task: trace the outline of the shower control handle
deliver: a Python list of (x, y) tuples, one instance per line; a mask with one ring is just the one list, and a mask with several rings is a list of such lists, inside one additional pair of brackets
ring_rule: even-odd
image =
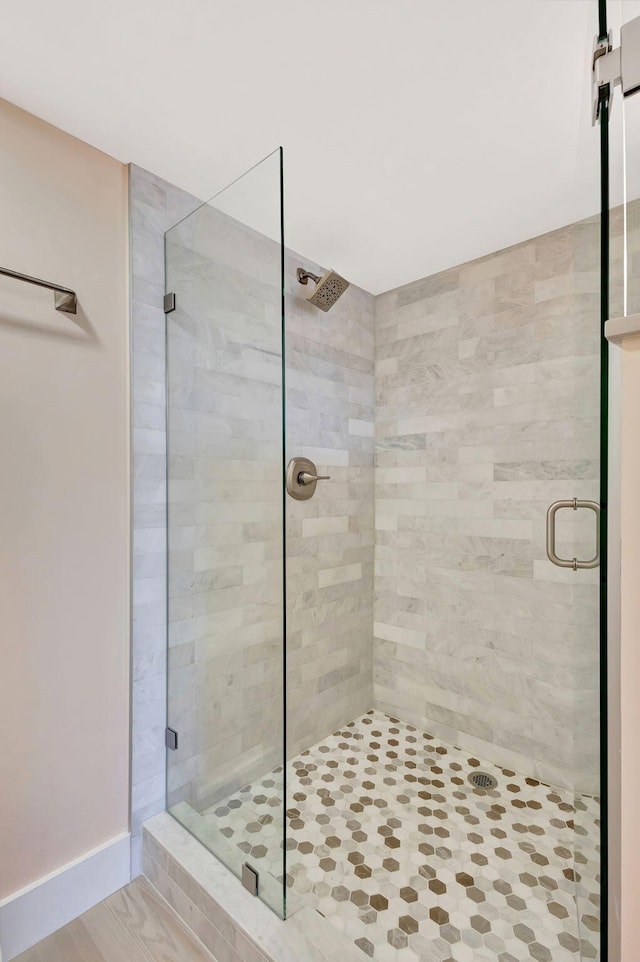
[(317, 482), (321, 480), (330, 480), (329, 476), (318, 474), (316, 466), (312, 461), (304, 457), (295, 457), (290, 460), (286, 470), (286, 490), (291, 497), (296, 500), (307, 500), (314, 496)]
[(330, 480), (330, 476), (323, 476), (312, 474), (305, 471), (301, 471), (298, 476), (298, 480), (300, 484), (307, 485), (316, 482), (320, 480)]

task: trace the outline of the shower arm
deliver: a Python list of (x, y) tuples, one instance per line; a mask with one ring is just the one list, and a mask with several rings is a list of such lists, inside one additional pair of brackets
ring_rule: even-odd
[(317, 284), (321, 279), (321, 277), (311, 272), (299, 267), (297, 270), (297, 279), (300, 284), (307, 285), (309, 279), (313, 280)]

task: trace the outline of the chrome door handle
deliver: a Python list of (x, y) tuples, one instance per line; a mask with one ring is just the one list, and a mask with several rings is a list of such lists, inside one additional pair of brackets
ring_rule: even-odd
[(330, 480), (330, 476), (321, 476), (308, 473), (310, 472), (302, 471), (298, 475), (298, 482), (304, 485), (307, 485), (316, 482), (320, 480)]
[[(600, 512), (600, 505), (592, 501), (579, 500), (574, 498), (570, 500), (560, 500), (550, 505), (547, 514), (546, 539), (546, 549), (548, 558), (554, 565), (575, 570), (582, 569), (591, 569), (597, 567), (600, 562), (600, 526), (599, 522)], [(596, 516), (596, 554), (591, 560), (581, 561), (576, 558), (570, 559), (559, 558), (555, 550), (555, 539), (556, 535), (555, 524), (557, 511), (564, 508), (569, 508), (575, 511), (582, 508), (592, 510)]]

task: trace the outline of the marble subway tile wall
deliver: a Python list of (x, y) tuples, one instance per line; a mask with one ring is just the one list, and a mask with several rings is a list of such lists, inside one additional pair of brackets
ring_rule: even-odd
[(329, 474), (332, 480), (319, 482), (314, 497), (306, 502), (287, 498), (287, 699), (289, 755), (295, 755), (372, 706), (372, 627), (373, 623), (374, 483), (374, 297), (355, 286), (350, 287), (326, 314), (305, 301), (295, 273), (300, 265), (322, 274), (322, 267), (291, 253), (286, 257), (287, 371), (287, 458), (300, 454), (313, 460), (320, 474)]
[(165, 365), (163, 296), (164, 292), (164, 232), (199, 204), (196, 199), (137, 166), (129, 165), (132, 360), (131, 369), (132, 461), (132, 682), (131, 705), (132, 747), (131, 782), (132, 877), (141, 872), (141, 828), (144, 821), (165, 808), (165, 762), (164, 731), (166, 723), (166, 614)]
[(168, 756), (168, 805), (186, 800), (198, 811), (283, 761), (283, 633), (284, 629), (282, 469), (282, 358), (280, 254), (278, 243), (250, 230), (207, 204), (172, 230), (167, 240), (167, 281), (176, 298), (176, 310), (167, 316), (169, 593), (169, 656), (168, 709), (170, 726), (179, 733), (178, 750)]
[[(282, 413), (280, 254), (278, 244), (207, 205), (173, 231), (168, 248), (168, 270), (178, 307), (168, 318), (169, 422), (169, 721), (179, 733), (179, 750), (169, 756), (169, 805), (188, 800), (198, 811), (283, 762), (283, 614)], [(321, 472), (331, 475), (309, 503), (287, 499), (287, 731), (289, 752), (297, 753), (372, 704), (373, 533), (373, 297), (352, 287), (328, 315), (305, 303), (294, 270), (304, 261), (290, 254), (286, 260), (287, 311), (286, 394), (287, 452), (312, 458)]]
[[(562, 570), (550, 565), (545, 553), (545, 514), (551, 501), (575, 497), (598, 500), (599, 442), (599, 287), (597, 222), (576, 224), (376, 297), (376, 509), (374, 667), (374, 705), (498, 764), (563, 785), (594, 792), (597, 785), (597, 719), (592, 710), (597, 680), (598, 572)], [(558, 527), (559, 554), (589, 556), (594, 544), (593, 515), (566, 513)]]
[[(292, 756), (372, 706), (372, 656), (376, 706), (515, 770), (593, 789), (596, 752), (597, 591), (595, 574), (558, 571), (546, 561), (543, 517), (551, 500), (572, 496), (597, 498), (598, 425), (597, 418), (597, 225), (588, 221), (374, 298), (367, 293), (351, 286), (328, 314), (307, 305), (295, 277), (296, 266), (321, 267), (288, 252), (286, 260), (287, 338), (287, 455), (304, 454), (331, 477), (308, 503), (287, 500), (288, 746)], [(218, 213), (215, 229), (188, 243), (205, 277), (198, 291), (185, 271), (178, 279), (187, 309), (173, 317), (176, 370), (176, 436), (217, 438), (209, 451), (176, 447), (170, 463), (175, 486), (172, 595), (171, 714), (181, 722), (181, 751), (172, 757), (172, 800), (187, 798), (199, 806), (281, 761), (281, 608), (280, 457), (273, 452), (279, 430), (280, 360), (270, 244), (247, 231), (242, 247), (243, 271), (231, 277)], [(196, 200), (144, 171), (131, 167), (134, 463), (133, 812), (134, 841), (143, 820), (164, 807), (165, 642), (164, 337), (164, 230), (195, 208)], [(198, 338), (192, 296), (214, 304), (222, 285), (244, 299), (242, 310), (228, 314), (217, 337), (210, 311)], [(559, 526), (560, 549), (570, 555), (592, 549), (591, 519), (567, 517)], [(376, 364), (375, 606), (373, 587), (373, 491), (374, 357)], [(271, 314), (255, 315), (257, 303), (270, 305)]]
[[(279, 514), (280, 462), (273, 457), (280, 416), (273, 405), (280, 390), (280, 348), (272, 339), (277, 328), (275, 315), (263, 316), (262, 337), (267, 331), (269, 344), (256, 347), (260, 333), (239, 315), (227, 318), (226, 334), (216, 337), (209, 315), (199, 340), (189, 328), (189, 270), (174, 286), (182, 287), (185, 328), (179, 331), (180, 312), (172, 317), (172, 358), (187, 376), (175, 388), (175, 443), (183, 429), (216, 417), (218, 426), (233, 427), (235, 443), (227, 430), (218, 435), (222, 459), (173, 446), (170, 455), (175, 499), (171, 511), (176, 522), (184, 522), (198, 510), (208, 517), (200, 524), (177, 523), (173, 529), (171, 607), (177, 617), (171, 631), (171, 717), (181, 726), (180, 752), (171, 755), (171, 801), (185, 798), (204, 803), (256, 769), (261, 773), (280, 760), (282, 671), (281, 518)], [(373, 297), (352, 286), (328, 315), (306, 304), (294, 274), (296, 266), (320, 267), (288, 253), (286, 269), (288, 390), (288, 453), (308, 455), (332, 480), (309, 503), (287, 501), (289, 597), (289, 753), (296, 753), (371, 706), (372, 698), (373, 522)], [(130, 169), (133, 358), (132, 362), (134, 563), (132, 770), (133, 875), (140, 870), (139, 843), (141, 822), (165, 807), (166, 642), (165, 399), (164, 232), (197, 207), (199, 201), (134, 165)], [(244, 283), (273, 310), (273, 246), (246, 230), (243, 249)], [(215, 229), (190, 239), (183, 257), (210, 272), (197, 295), (207, 298), (217, 265), (225, 264), (225, 236)], [(262, 426), (257, 440), (246, 412), (259, 413)], [(217, 516), (210, 494), (213, 485), (222, 496)], [(194, 382), (196, 370), (201, 379), (215, 378), (216, 389)], [(196, 615), (194, 596), (207, 610)], [(247, 469), (260, 475), (247, 481)]]

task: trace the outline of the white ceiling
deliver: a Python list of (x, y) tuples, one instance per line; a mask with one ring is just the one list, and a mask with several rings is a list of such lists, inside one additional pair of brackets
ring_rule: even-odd
[[(597, 24), (597, 0), (315, 0), (111, 0), (99, 4), (81, 0), (13, 0), (3, 5), (0, 47), (0, 86), (3, 96), (123, 161), (137, 163), (203, 198), (211, 195), (279, 144), (285, 147), (287, 244), (375, 294), (597, 212), (599, 204), (598, 133), (590, 127), (590, 55)], [(613, 0), (610, 13), (626, 20), (640, 11), (638, 2)]]

